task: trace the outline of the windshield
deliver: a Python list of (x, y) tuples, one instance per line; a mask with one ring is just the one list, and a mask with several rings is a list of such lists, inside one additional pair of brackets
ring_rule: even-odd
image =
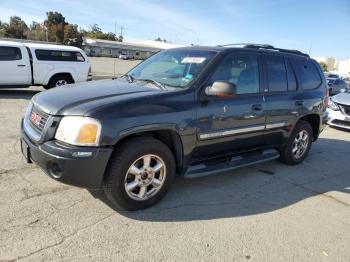
[(165, 86), (184, 88), (188, 86), (195, 79), (216, 53), (212, 51), (192, 50), (172, 50), (160, 52), (154, 55), (140, 64), (127, 74), (135, 80), (145, 80), (157, 82)]

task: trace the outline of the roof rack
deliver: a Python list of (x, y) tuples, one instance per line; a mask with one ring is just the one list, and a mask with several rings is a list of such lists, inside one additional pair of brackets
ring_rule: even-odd
[(244, 43), (240, 43), (236, 44), (232, 44), (218, 45), (218, 47), (235, 46), (241, 46), (244, 48), (248, 48), (263, 49), (268, 50), (281, 52), (286, 53), (295, 54), (307, 57), (309, 57), (309, 55), (297, 50), (278, 48), (277, 48), (271, 45), (263, 44)]

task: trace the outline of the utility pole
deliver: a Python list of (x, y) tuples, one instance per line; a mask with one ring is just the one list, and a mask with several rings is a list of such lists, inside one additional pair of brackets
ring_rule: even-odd
[(123, 30), (125, 29), (122, 25), (120, 28), (120, 34), (123, 38)]

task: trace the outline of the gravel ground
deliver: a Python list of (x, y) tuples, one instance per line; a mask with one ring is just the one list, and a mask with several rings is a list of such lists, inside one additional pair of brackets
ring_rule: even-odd
[(350, 261), (350, 194), (350, 132), (327, 128), (313, 147), (307, 160), (299, 166), (287, 166), (275, 161), (211, 177), (188, 180), (178, 177), (167, 196), (156, 206), (143, 211), (119, 213), (115, 211), (103, 202), (92, 197), (86, 190), (61, 184), (51, 179), (34, 165), (25, 164), (20, 152), (19, 137), (20, 120), (31, 97), (43, 88), (11, 90), (0, 90), (0, 205), (0, 261), (143, 261), (343, 261)]

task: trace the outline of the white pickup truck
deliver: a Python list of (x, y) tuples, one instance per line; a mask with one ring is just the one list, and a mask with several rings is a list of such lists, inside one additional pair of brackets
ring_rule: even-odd
[(29, 43), (24, 43), (5, 41), (0, 41), (0, 87), (28, 87), (34, 85), (41, 85), (47, 89), (58, 86), (85, 81), (89, 80), (91, 68), (88, 58), (84, 52), (78, 48), (69, 46)]

